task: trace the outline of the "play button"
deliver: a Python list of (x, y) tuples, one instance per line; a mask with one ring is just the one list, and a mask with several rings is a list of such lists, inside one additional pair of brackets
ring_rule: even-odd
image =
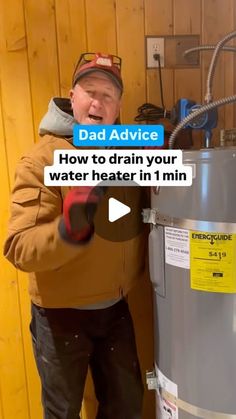
[(118, 200), (114, 198), (109, 198), (108, 213), (108, 219), (110, 222), (114, 222), (123, 217), (131, 212), (131, 208)]
[[(132, 185), (126, 187), (118, 185), (110, 186), (103, 186), (103, 182), (100, 182), (97, 186), (99, 194), (101, 198), (92, 217), (96, 235), (106, 240), (114, 242), (120, 242), (132, 239), (141, 233), (146, 226), (142, 220), (142, 209), (149, 207), (147, 202), (145, 188), (141, 188), (138, 184), (132, 182)], [(93, 214), (93, 209), (89, 204), (89, 212)]]

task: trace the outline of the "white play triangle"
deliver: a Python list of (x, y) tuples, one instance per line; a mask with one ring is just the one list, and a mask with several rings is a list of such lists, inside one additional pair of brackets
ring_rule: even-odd
[(108, 214), (108, 218), (110, 222), (113, 222), (119, 219), (127, 214), (131, 212), (131, 208), (114, 198), (109, 198)]

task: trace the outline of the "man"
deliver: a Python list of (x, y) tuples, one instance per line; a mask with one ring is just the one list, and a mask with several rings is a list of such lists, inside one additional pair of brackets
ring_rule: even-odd
[[(75, 70), (70, 98), (72, 113), (67, 99), (55, 99), (50, 103), (49, 110), (40, 125), (40, 132), (43, 137), (26, 156), (22, 158), (17, 168), (15, 184), (12, 193), (11, 216), (9, 224), (9, 232), (4, 249), (5, 255), (17, 268), (30, 273), (29, 291), (32, 302), (32, 319), (30, 327), (33, 341), (34, 353), (42, 385), (42, 400), (45, 419), (79, 419), (88, 365), (91, 369), (98, 405), (97, 419), (141, 419), (143, 388), (136, 348), (133, 326), (125, 296), (144, 274), (145, 237), (140, 227), (141, 209), (143, 205), (142, 190), (136, 187), (115, 187), (103, 188), (79, 187), (75, 188), (59, 187), (45, 187), (44, 182), (44, 167), (53, 164), (53, 152), (57, 149), (73, 149), (72, 128), (74, 124), (114, 124), (119, 115), (123, 86), (120, 70), (120, 59), (115, 56), (98, 54), (82, 54)], [(111, 226), (107, 220), (107, 196), (114, 196), (133, 205), (134, 210), (127, 223), (120, 219)], [(129, 232), (126, 240), (121, 236), (121, 231)]]

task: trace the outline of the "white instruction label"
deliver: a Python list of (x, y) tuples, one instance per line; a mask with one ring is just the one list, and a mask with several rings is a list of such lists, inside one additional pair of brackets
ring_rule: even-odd
[(178, 407), (176, 406), (168, 400), (165, 399), (161, 394), (161, 389), (165, 390), (173, 395), (177, 398), (178, 396), (178, 389), (177, 384), (176, 384), (167, 378), (156, 366), (156, 371), (158, 382), (158, 386), (160, 387), (160, 391), (157, 391), (156, 395), (157, 399), (157, 417), (160, 419), (178, 419)]
[(190, 267), (190, 261), (189, 240), (189, 230), (180, 229), (169, 227), (165, 227), (165, 262), (171, 265), (187, 269), (191, 268)]

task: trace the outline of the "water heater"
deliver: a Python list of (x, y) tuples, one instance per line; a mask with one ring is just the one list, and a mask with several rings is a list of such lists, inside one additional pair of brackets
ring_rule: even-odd
[(220, 418), (225, 419), (236, 418), (236, 194), (235, 190), (236, 176), (236, 147), (224, 147), (183, 151), (183, 163), (192, 166), (193, 174), (192, 187), (161, 187), (152, 192), (151, 209), (146, 211), (144, 218), (152, 225), (149, 238), (149, 252), (150, 274), (153, 287), (155, 344), (155, 354), (154, 371), (147, 373), (148, 386), (156, 391), (156, 417), (188, 419), (197, 418)]

